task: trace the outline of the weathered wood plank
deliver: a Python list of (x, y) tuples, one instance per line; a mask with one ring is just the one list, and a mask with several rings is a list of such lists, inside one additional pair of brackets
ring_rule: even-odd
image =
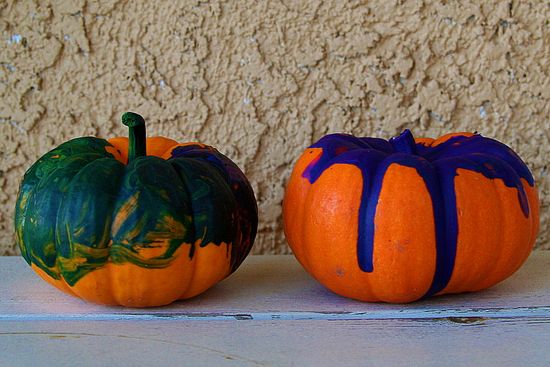
[(165, 318), (184, 320), (296, 320), (309, 319), (313, 320), (394, 319), (460, 317), (550, 317), (550, 252), (539, 251), (532, 254), (522, 269), (511, 278), (491, 289), (476, 293), (438, 297), (406, 305), (370, 304), (342, 298), (328, 291), (307, 275), (292, 256), (250, 256), (235, 274), (209, 291), (191, 300), (178, 302), (166, 307), (150, 309), (135, 309), (92, 305), (63, 294), (39, 279), (20, 257), (0, 257), (0, 320), (156, 320)]
[(42, 365), (75, 366), (118, 365), (209, 366), (213, 365), (242, 366), (332, 366), (381, 365), (404, 366), (418, 365), (433, 366), (473, 365), (494, 366), (547, 366), (550, 359), (548, 341), (550, 334), (550, 252), (536, 252), (515, 276), (490, 290), (471, 294), (439, 297), (407, 305), (368, 304), (345, 299), (327, 291), (308, 276), (291, 256), (251, 256), (236, 274), (213, 289), (195, 299), (156, 309), (130, 309), (92, 305), (62, 294), (39, 279), (20, 258), (0, 258), (0, 366), (31, 366)]
[(78, 365), (82, 367), (104, 365), (130, 366), (147, 365), (174, 366), (368, 366), (524, 366), (549, 366), (548, 342), (550, 335), (550, 322), (549, 318), (481, 319), (460, 320), (444, 318), (441, 319), (328, 321), (324, 320), (302, 321), (190, 322), (169, 320), (142, 322), (113, 321), (89, 322), (78, 321), (0, 322), (0, 366), (23, 366), (54, 365), (58, 367)]

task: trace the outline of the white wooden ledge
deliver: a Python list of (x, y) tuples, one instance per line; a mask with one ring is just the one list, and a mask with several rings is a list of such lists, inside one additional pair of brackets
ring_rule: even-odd
[(476, 293), (438, 297), (407, 305), (395, 305), (362, 303), (337, 296), (326, 290), (305, 273), (292, 256), (250, 256), (236, 273), (209, 291), (193, 299), (154, 309), (133, 309), (92, 305), (63, 294), (39, 279), (20, 257), (0, 257), (0, 366), (93, 366), (97, 365), (216, 366), (224, 365), (247, 366), (320, 366), (417, 365), (550, 366), (550, 252), (539, 251), (532, 254), (523, 268), (511, 278), (491, 289)]

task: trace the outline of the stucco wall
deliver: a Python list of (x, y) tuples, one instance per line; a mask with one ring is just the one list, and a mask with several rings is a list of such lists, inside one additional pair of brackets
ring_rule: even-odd
[(107, 137), (127, 134), (118, 119), (122, 112), (132, 109), (147, 118), (149, 135), (165, 135), (178, 140), (197, 140), (214, 146), (239, 163), (254, 185), (260, 209), (260, 229), (254, 252), (287, 253), (281, 226), (281, 201), (292, 164), (304, 148), (326, 133), (340, 131), (387, 138), (407, 127), (417, 135), (434, 136), (457, 130), (475, 130), (509, 144), (525, 159), (538, 181), (542, 203), (542, 223), (538, 246), (550, 248), (548, 160), (550, 156), (549, 6), (544, 1), (460, 1), (387, 1), (290, 1), (115, 1), (72, 1), (40, 1), (0, 2), (0, 255), (18, 253), (14, 245), (12, 220), (15, 197), (22, 174), (39, 156), (66, 140), (83, 135)]

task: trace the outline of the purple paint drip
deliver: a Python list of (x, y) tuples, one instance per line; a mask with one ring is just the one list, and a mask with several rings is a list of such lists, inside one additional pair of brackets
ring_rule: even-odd
[(529, 207), (527, 197), (520, 179), (525, 179), (530, 186), (534, 186), (534, 180), (530, 172), (519, 156), (508, 147), (500, 142), (478, 135), (453, 137), (435, 147), (431, 147), (415, 143), (413, 135), (409, 130), (405, 130), (402, 134), (387, 141), (382, 139), (365, 137), (360, 138), (345, 134), (333, 134), (323, 137), (309, 148), (322, 148), (322, 154), (307, 166), (302, 174), (312, 185), (326, 169), (335, 164), (350, 164), (360, 168), (363, 179), (362, 197), (359, 212), (359, 229), (357, 245), (358, 266), (365, 272), (373, 272), (374, 218), (384, 176), (389, 166), (395, 164), (415, 168), (424, 181), (430, 195), (434, 214), (436, 245), (436, 268), (433, 281), (425, 296), (430, 296), (444, 289), (450, 280), (455, 262), (458, 231), (458, 225), (454, 179), (459, 168), (477, 172), (490, 179), (501, 179), (507, 187), (515, 188), (518, 193), (518, 200), (524, 215), (529, 217)]

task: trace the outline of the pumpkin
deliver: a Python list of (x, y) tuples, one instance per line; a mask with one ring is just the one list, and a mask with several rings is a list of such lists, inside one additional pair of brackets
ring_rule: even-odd
[(145, 123), (141, 116), (127, 112), (122, 117), (122, 121), (129, 129), (129, 138), (119, 137), (107, 140), (91, 137), (82, 137), (67, 141), (43, 156), (27, 171), (21, 184), (16, 206), (15, 220), (16, 238), (23, 257), (41, 277), (64, 292), (95, 303), (136, 307), (159, 306), (200, 294), (235, 271), (250, 251), (257, 230), (257, 206), (251, 186), (244, 175), (232, 161), (213, 148), (199, 143), (180, 143), (164, 137), (146, 138)]
[(539, 224), (538, 194), (530, 171), (514, 151), (502, 143), (475, 133), (452, 133), (434, 140), (427, 138), (415, 139), (408, 129), (390, 140), (341, 134), (327, 135), (308, 148), (297, 161), (287, 187), (283, 203), (284, 231), (289, 244), (300, 263), (318, 281), (337, 294), (359, 300), (404, 303), (435, 295), (482, 290), (492, 286), (513, 274), (527, 258), (534, 244)]

